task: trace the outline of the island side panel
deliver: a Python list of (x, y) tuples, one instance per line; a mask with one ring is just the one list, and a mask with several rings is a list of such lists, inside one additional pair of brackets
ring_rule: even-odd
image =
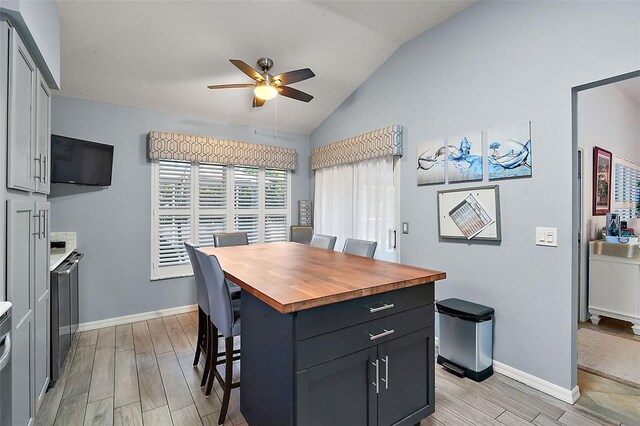
[(242, 296), (241, 369), (241, 381), (240, 404), (241, 412), (249, 425), (278, 426), (295, 424), (293, 417), (294, 410), (293, 403), (294, 378), (293, 347), (294, 342), (293, 329), (293, 314), (281, 314), (244, 290)]

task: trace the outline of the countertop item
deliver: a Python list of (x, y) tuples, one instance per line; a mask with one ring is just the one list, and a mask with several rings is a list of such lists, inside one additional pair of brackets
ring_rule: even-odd
[(12, 304), (11, 302), (3, 301), (4, 302), (0, 302), (0, 316), (7, 312), (12, 306)]
[(324, 250), (300, 244), (284, 243), (255, 244), (243, 246), (200, 248), (204, 252), (217, 257), (227, 277), (242, 288), (281, 313), (288, 313), (311, 308), (445, 279), (447, 275), (443, 272), (345, 254), (331, 250)]
[(76, 248), (76, 232), (52, 232), (50, 236), (50, 241), (65, 241), (66, 245), (64, 249), (50, 249), (50, 271), (52, 271), (62, 263)]

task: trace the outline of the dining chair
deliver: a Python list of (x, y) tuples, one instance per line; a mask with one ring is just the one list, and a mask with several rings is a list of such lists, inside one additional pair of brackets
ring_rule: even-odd
[(313, 234), (312, 227), (308, 226), (296, 226), (294, 225), (290, 227), (290, 241), (308, 245), (310, 244)]
[(343, 253), (352, 254), (365, 257), (372, 258), (374, 257), (377, 246), (377, 242), (373, 241), (361, 240), (357, 239), (347, 238), (342, 251)]
[[(200, 265), (209, 296), (210, 318), (209, 348), (208, 353), (217, 353), (217, 337), (218, 330), (224, 339), (225, 352), (223, 361), (218, 361), (217, 356), (211, 361), (205, 395), (210, 396), (214, 380), (217, 379), (223, 390), (222, 404), (219, 417), (218, 424), (223, 424), (227, 413), (231, 390), (240, 386), (240, 382), (233, 382), (233, 361), (241, 359), (239, 351), (233, 351), (234, 337), (240, 335), (241, 325), (240, 306), (234, 306), (229, 293), (229, 289), (225, 283), (224, 273), (216, 256), (209, 255), (197, 249), (195, 253)], [(215, 365), (224, 364), (224, 378), (219, 372)]]
[(197, 341), (195, 355), (193, 362), (193, 367), (197, 366), (202, 352), (206, 355), (208, 342), (209, 302), (207, 290), (202, 273), (199, 262), (194, 251), (199, 247), (188, 242), (183, 242), (190, 260), (194, 274), (196, 285), (198, 308), (198, 322)]
[[(194, 252), (200, 247), (188, 242), (184, 242), (185, 248), (188, 254), (192, 267), (196, 284), (198, 307), (198, 325), (196, 351), (193, 362), (195, 368), (198, 364), (202, 353), (205, 357), (205, 368), (200, 386), (204, 386), (209, 372), (208, 368), (210, 363), (206, 361), (211, 354), (208, 351), (209, 337), (210, 331), (208, 327), (210, 323), (209, 316), (209, 301), (208, 292), (199, 261)], [(225, 278), (225, 282), (229, 289), (230, 296), (236, 305), (240, 305), (241, 288)]]
[(310, 244), (310, 246), (323, 249), (330, 250), (334, 249), (337, 237), (333, 236), (318, 234), (313, 234)]
[(214, 243), (214, 247), (222, 247), (233, 246), (248, 245), (248, 232), (226, 232), (222, 233), (213, 233)]

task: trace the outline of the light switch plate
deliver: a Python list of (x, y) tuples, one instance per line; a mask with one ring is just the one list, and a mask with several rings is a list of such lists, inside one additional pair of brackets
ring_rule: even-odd
[(402, 225), (402, 233), (404, 234), (408, 234), (409, 232), (409, 223), (407, 222), (403, 222)]
[(536, 227), (536, 232), (535, 239), (536, 245), (541, 246), (546, 246), (557, 247), (558, 244), (557, 239), (557, 228)]

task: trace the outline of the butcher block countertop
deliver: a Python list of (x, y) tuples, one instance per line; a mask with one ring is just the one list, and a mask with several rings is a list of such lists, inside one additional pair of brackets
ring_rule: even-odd
[(227, 278), (236, 283), (243, 289), (281, 313), (288, 313), (408, 287), (429, 283), (447, 278), (444, 272), (346, 254), (330, 250), (325, 250), (296, 243), (269, 243), (217, 248), (204, 247), (199, 250), (218, 258)]

